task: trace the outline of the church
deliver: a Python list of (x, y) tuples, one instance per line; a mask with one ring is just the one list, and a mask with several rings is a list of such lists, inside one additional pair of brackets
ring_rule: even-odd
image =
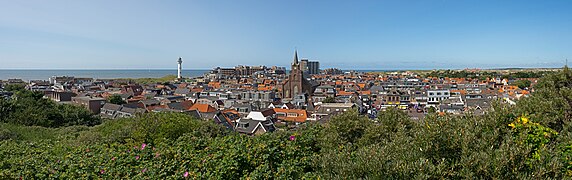
[(301, 65), (298, 59), (297, 51), (295, 51), (294, 58), (291, 67), (291, 71), (288, 78), (282, 85), (282, 98), (289, 99), (295, 97), (295, 96), (304, 94), (310, 96), (313, 92), (313, 88), (312, 83), (308, 81), (306, 77), (304, 77), (304, 74), (302, 68), (301, 70)]

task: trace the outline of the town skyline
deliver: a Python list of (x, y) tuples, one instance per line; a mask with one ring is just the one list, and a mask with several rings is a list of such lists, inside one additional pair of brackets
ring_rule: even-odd
[(251, 1), (241, 2), (226, 1), (222, 3), (203, 1), (175, 1), (159, 3), (150, 1), (114, 1), (80, 2), (54, 1), (47, 3), (38, 1), (4, 2), (0, 10), (0, 69), (171, 69), (176, 58), (180, 56), (187, 60), (182, 69), (210, 69), (214, 67), (231, 67), (237, 65), (274, 65), (288, 67), (289, 58), (294, 48), (300, 52), (300, 57), (320, 61), (322, 67), (334, 67), (342, 69), (377, 70), (414, 69), (517, 68), (557, 68), (565, 65), (565, 59), (571, 57), (567, 44), (572, 38), (568, 32), (572, 29), (571, 12), (565, 9), (571, 5), (568, 1), (537, 2), (529, 1), (487, 1), (471, 2), (449, 1), (415, 1), (409, 2), (387, 1), (335, 2), (314, 1), (264, 2)]

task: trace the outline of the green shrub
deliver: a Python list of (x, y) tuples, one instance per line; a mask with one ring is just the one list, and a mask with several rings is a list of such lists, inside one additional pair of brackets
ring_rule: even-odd
[(401, 111), (392, 108), (380, 113), (378, 118), (373, 120), (351, 111), (335, 116), (327, 124), (308, 123), (299, 127), (296, 131), (279, 131), (258, 136), (248, 136), (231, 132), (211, 122), (195, 119), (187, 115), (175, 113), (150, 113), (138, 117), (110, 120), (92, 127), (80, 126), (49, 128), (17, 124), (0, 124), (0, 179), (180, 179), (184, 178), (201, 179), (570, 179), (572, 175), (572, 126), (569, 118), (572, 112), (568, 105), (572, 73), (565, 71), (548, 76), (539, 82), (538, 89), (532, 96), (518, 101), (517, 105), (509, 105), (498, 102), (491, 104), (492, 110), (481, 116), (470, 114), (459, 116), (431, 114), (421, 121), (413, 121)]

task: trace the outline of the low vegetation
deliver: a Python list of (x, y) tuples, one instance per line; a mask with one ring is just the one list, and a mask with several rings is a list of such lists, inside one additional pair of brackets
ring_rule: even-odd
[(487, 78), (491, 78), (500, 77), (503, 79), (507, 79), (530, 78), (540, 78), (546, 75), (554, 73), (554, 71), (519, 71), (507, 73), (503, 73), (499, 70), (500, 71), (480, 71), (476, 72), (463, 70), (457, 71), (459, 70), (436, 70), (425, 74), (426, 77), (438, 77), (461, 78), (471, 78), (483, 80)]
[(177, 76), (175, 75), (166, 75), (166, 76), (158, 78), (144, 78), (130, 79), (126, 79), (135, 83), (142, 84), (151, 84), (164, 83), (171, 82), (177, 78)]
[(58, 127), (77, 125), (81, 125), (92, 126), (100, 123), (100, 119), (97, 117), (92, 115), (91, 112), (81, 107), (68, 104), (59, 104), (43, 97), (43, 93), (30, 91), (21, 89), (18, 89), (12, 98), (8, 99), (0, 98), (0, 122), (24, 125), (29, 126)]
[(464, 116), (454, 116), (431, 114), (422, 122), (413, 121), (403, 112), (393, 109), (380, 113), (375, 121), (351, 111), (334, 117), (326, 125), (309, 123), (294, 131), (280, 131), (252, 137), (230, 132), (215, 124), (176, 113), (153, 113), (133, 118), (106, 121), (99, 125), (92, 127), (77, 125), (54, 128), (38, 127), (16, 121), (0, 125), (0, 179), (60, 179), (126, 179), (130, 178), (151, 179), (319, 179), (540, 179), (561, 179), (572, 178), (572, 129), (570, 121), (572, 113), (572, 73), (566, 68), (561, 72), (548, 75), (539, 81), (532, 96), (519, 100), (516, 106), (498, 103), (492, 105), (493, 109), (483, 116), (474, 116), (469, 113)]

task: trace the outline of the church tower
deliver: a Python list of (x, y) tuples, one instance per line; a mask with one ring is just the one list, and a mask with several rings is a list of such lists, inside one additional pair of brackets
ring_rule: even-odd
[(303, 70), (301, 68), (301, 64), (298, 59), (297, 51), (295, 51), (294, 57), (293, 61), (291, 65), (291, 70), (287, 80), (282, 85), (282, 98), (292, 98), (298, 95), (304, 94), (309, 95), (313, 94), (312, 93), (312, 86), (309, 81), (305, 78), (303, 74)]
[(302, 71), (300, 68), (300, 64), (298, 60), (297, 50), (295, 50), (295, 52), (293, 62), (291, 66), (291, 71), (289, 75), (290, 89), (290, 97), (293, 97), (299, 94), (300, 93), (302, 93), (302, 79), (303, 79), (302, 75)]

